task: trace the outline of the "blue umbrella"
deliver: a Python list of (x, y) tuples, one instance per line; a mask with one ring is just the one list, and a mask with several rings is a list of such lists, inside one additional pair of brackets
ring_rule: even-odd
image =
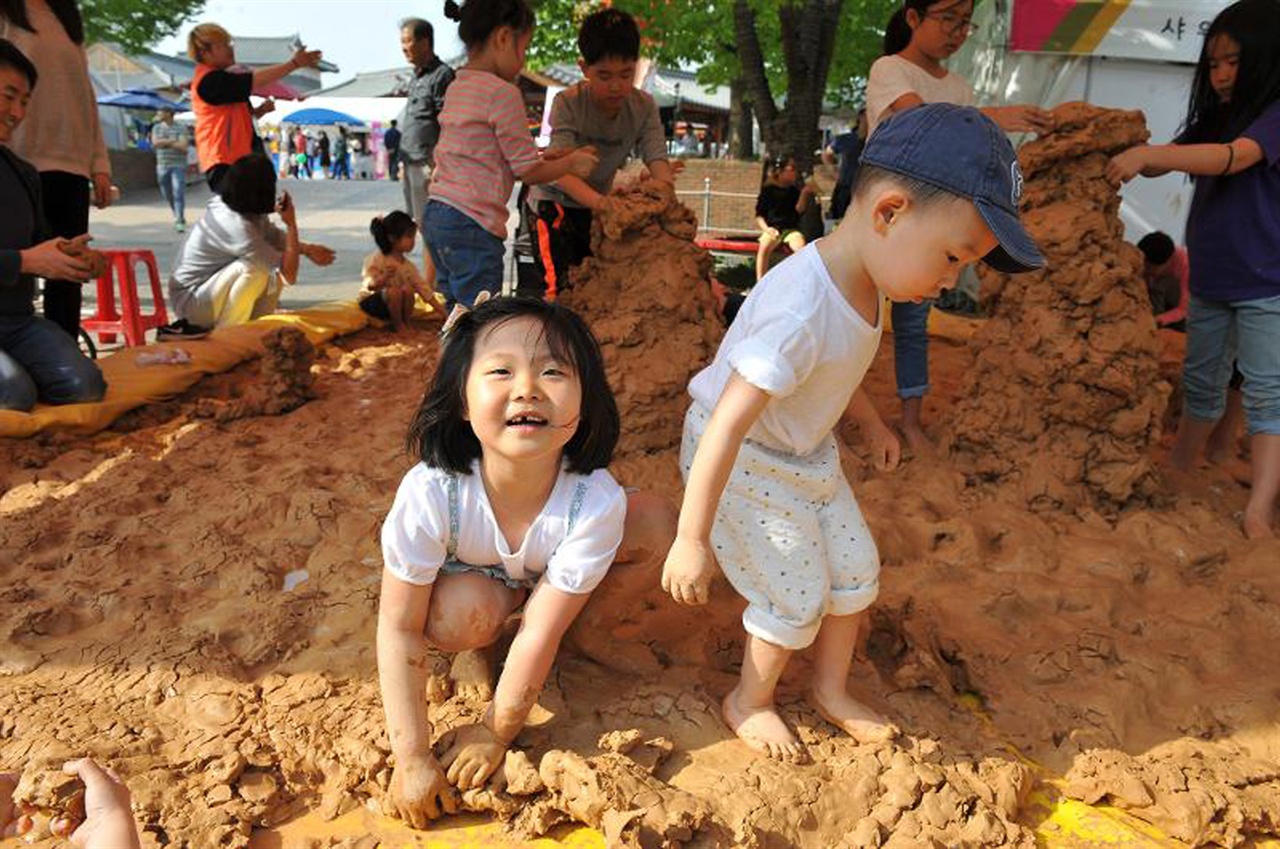
[(351, 126), (364, 126), (364, 122), (354, 116), (334, 110), (322, 108), (304, 108), (281, 118), (281, 123), (287, 123), (299, 125), (310, 125), (329, 126), (341, 124)]
[(162, 97), (149, 89), (139, 88), (133, 88), (125, 91), (103, 96), (97, 98), (97, 104), (127, 108), (157, 111), (162, 110), (168, 110), (178, 112), (184, 111), (186, 107)]

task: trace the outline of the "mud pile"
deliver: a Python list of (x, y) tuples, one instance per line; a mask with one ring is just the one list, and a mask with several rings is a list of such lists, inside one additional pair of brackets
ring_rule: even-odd
[(980, 350), (953, 421), (953, 444), (959, 464), (977, 480), (1015, 485), (1024, 502), (1036, 508), (1115, 507), (1152, 498), (1159, 486), (1150, 451), (1158, 438), (1170, 388), (1160, 377), (1158, 338), (1141, 274), (1143, 260), (1138, 249), (1124, 242), (1117, 190), (1103, 178), (1109, 156), (1148, 138), (1142, 114), (1068, 102), (1055, 109), (1056, 132), (1022, 146), (1019, 157), (1024, 175), (1023, 221), (1048, 261), (1044, 270), (1013, 276), (984, 273), (984, 294), (992, 303), (992, 317), (974, 339)]
[(282, 326), (265, 334), (262, 339), (263, 351), (259, 361), (258, 379), (248, 386), (242, 396), (229, 400), (209, 398), (196, 403), (196, 415), (222, 421), (260, 415), (279, 415), (291, 411), (304, 404), (313, 397), (311, 367), (315, 359), (315, 348), (303, 332), (294, 327)]
[[(645, 457), (664, 452), (677, 452), (688, 398), (686, 388), (690, 377), (714, 357), (722, 332), (708, 284), (712, 269), (711, 255), (692, 243), (697, 231), (696, 217), (664, 184), (648, 178), (612, 193), (593, 224), (592, 253), (575, 276), (575, 286), (560, 299), (586, 319), (601, 342), (609, 378), (622, 413), (622, 434), (617, 455), (619, 474), (638, 486), (650, 480)], [(670, 478), (675, 462), (670, 460), (662, 475), (668, 487), (679, 482)]]

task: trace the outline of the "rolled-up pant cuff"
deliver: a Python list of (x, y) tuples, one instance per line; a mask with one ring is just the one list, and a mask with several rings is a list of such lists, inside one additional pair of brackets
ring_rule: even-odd
[(816, 618), (813, 622), (802, 626), (796, 626), (783, 621), (753, 604), (749, 604), (742, 614), (743, 626), (748, 633), (775, 645), (792, 650), (801, 650), (811, 645), (816, 638), (821, 624), (821, 617)]

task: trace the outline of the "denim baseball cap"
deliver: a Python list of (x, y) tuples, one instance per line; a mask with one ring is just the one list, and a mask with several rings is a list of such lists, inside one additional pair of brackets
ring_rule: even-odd
[(976, 108), (949, 104), (925, 104), (894, 114), (873, 132), (860, 158), (860, 162), (928, 183), (971, 201), (1000, 244), (982, 260), (1000, 272), (1017, 273), (1038, 269), (1046, 263), (1019, 220), (1018, 207), (1024, 183), (1015, 151), (1002, 130)]

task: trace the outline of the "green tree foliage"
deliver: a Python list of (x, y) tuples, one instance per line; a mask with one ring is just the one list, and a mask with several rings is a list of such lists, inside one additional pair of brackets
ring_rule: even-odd
[[(611, 4), (632, 14), (642, 22), (646, 53), (662, 64), (696, 70), (702, 83), (727, 85), (741, 78), (740, 49), (735, 32), (733, 0), (616, 0)], [(828, 104), (853, 105), (859, 101), (869, 66), (879, 56), (884, 27), (899, 0), (843, 0), (825, 95)], [(529, 53), (531, 66), (537, 68), (556, 62), (574, 62), (577, 58), (576, 33), (583, 18), (603, 5), (597, 0), (542, 0), (538, 5), (538, 26)], [(806, 5), (802, 0), (750, 0), (763, 56), (764, 71), (773, 92), (785, 92), (788, 85), (781, 19), (784, 8), (798, 9)]]
[(80, 5), (86, 32), (86, 40), (90, 42), (104, 41), (120, 44), (127, 52), (140, 53), (149, 49), (158, 41), (173, 34), (185, 20), (199, 12), (205, 6), (205, 0), (81, 0)]

